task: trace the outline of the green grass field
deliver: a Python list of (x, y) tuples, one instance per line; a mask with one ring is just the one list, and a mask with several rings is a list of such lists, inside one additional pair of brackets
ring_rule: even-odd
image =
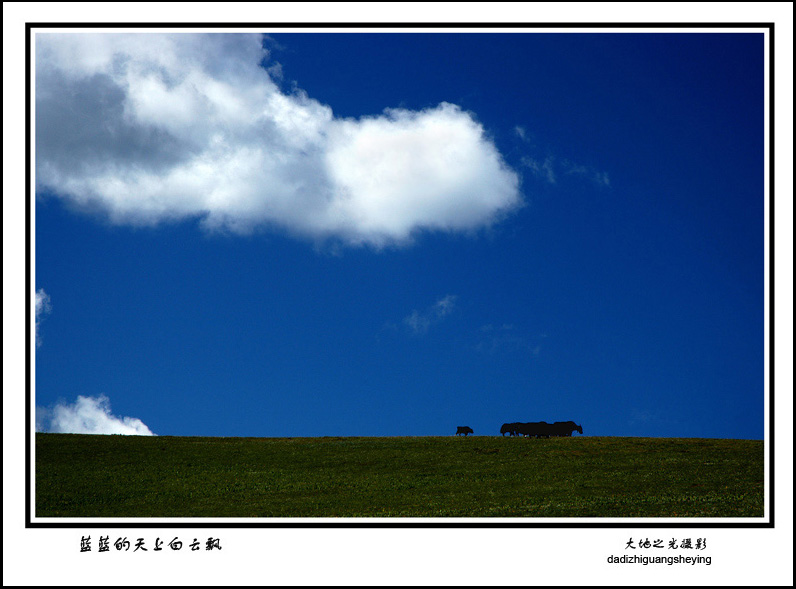
[(541, 439), (478, 436), (414, 437), (242, 438), (105, 436), (36, 433), (35, 452), (35, 517), (44, 517), (414, 517), (763, 517), (764, 452), (763, 441), (710, 439), (583, 437)]

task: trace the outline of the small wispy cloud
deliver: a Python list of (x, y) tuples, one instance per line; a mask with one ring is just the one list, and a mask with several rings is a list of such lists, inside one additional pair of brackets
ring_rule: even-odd
[(447, 295), (435, 303), (432, 308), (434, 313), (440, 318), (444, 317), (450, 314), (453, 310), (457, 296), (455, 295)]
[(60, 403), (51, 408), (36, 407), (36, 431), (54, 433), (141, 435), (151, 436), (155, 435), (140, 419), (131, 417), (120, 417), (112, 414), (109, 400), (107, 396), (101, 395), (97, 397), (78, 396), (74, 404)]
[(45, 292), (43, 288), (40, 288), (35, 295), (35, 337), (37, 347), (41, 343), (38, 332), (39, 332), (39, 326), (41, 317), (46, 314), (50, 313), (52, 308), (50, 296)]
[(431, 326), (439, 322), (452, 313), (455, 307), (457, 299), (457, 295), (446, 295), (424, 310), (414, 310), (402, 320), (404, 324), (412, 333), (419, 335), (426, 333)]
[(534, 357), (538, 357), (542, 349), (542, 340), (548, 336), (544, 334), (534, 336), (523, 333), (515, 324), (504, 323), (498, 325), (490, 324), (482, 325), (478, 332), (478, 342), (474, 348), (479, 352), (491, 355), (508, 350), (520, 350)]
[(547, 156), (543, 159), (534, 158), (529, 156), (525, 156), (521, 158), (522, 165), (530, 170), (533, 176), (550, 184), (556, 184), (561, 177), (579, 178), (599, 187), (610, 187), (611, 183), (609, 174), (592, 166), (581, 165), (566, 159), (560, 159), (553, 156)]
[(551, 184), (556, 184), (556, 174), (553, 168), (554, 162), (554, 158), (548, 156), (542, 161), (526, 156), (521, 159), (522, 164), (526, 167), (529, 168), (535, 177), (540, 178)]
[(600, 170), (596, 167), (577, 163), (569, 159), (559, 157), (543, 147), (533, 145), (531, 133), (525, 127), (518, 125), (514, 127), (514, 135), (525, 144), (522, 149), (527, 153), (520, 158), (521, 165), (530, 171), (533, 177), (548, 184), (556, 184), (564, 178), (579, 178), (587, 181), (598, 187), (609, 187), (611, 183), (608, 173)]
[(587, 166), (576, 164), (568, 160), (564, 160), (560, 163), (564, 174), (572, 175), (581, 177), (599, 186), (610, 187), (610, 178), (608, 174), (597, 169), (591, 166)]

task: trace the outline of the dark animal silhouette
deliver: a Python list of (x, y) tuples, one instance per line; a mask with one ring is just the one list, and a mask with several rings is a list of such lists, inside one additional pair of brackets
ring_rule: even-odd
[(565, 422), (555, 422), (552, 426), (552, 435), (556, 436), (571, 437), (573, 432), (577, 431), (581, 434), (583, 434), (583, 430), (581, 426), (576, 424), (574, 421), (569, 421)]
[(554, 434), (553, 425), (545, 422), (531, 422), (527, 423), (521, 423), (517, 424), (517, 430), (519, 434), (528, 437), (540, 438), (543, 437), (549, 437)]
[(474, 433), (473, 429), (468, 426), (457, 426), (457, 430), (456, 435), (458, 435), (462, 434), (466, 437), (469, 433), (470, 434)]
[(501, 435), (506, 435), (504, 434), (509, 432), (510, 436), (518, 436), (519, 434), (518, 429), (519, 423), (516, 422), (512, 423), (507, 423), (503, 424), (500, 430)]

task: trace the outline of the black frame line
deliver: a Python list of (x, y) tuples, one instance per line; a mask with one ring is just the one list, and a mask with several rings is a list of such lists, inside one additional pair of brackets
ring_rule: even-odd
[[(259, 528), (647, 528), (774, 528), (775, 483), (774, 388), (774, 329), (775, 283), (774, 279), (775, 131), (775, 69), (774, 22), (768, 22), (632, 22), (606, 23), (552, 22), (539, 23), (475, 22), (428, 22), (424, 23), (390, 22), (171, 22), (25, 22), (25, 124), (26, 132), (25, 149), (26, 231), (25, 307), (26, 330), (25, 381), (26, 385), (25, 434), (25, 528), (222, 528), (226, 529)], [(769, 447), (769, 519), (765, 522), (699, 522), (690, 517), (688, 522), (661, 522), (632, 520), (624, 522), (497, 521), (493, 523), (481, 521), (465, 522), (430, 521), (426, 522), (393, 520), (358, 521), (342, 517), (341, 521), (293, 522), (283, 520), (263, 522), (253, 518), (251, 522), (195, 522), (165, 521), (155, 522), (84, 521), (52, 522), (32, 521), (31, 493), (33, 481), (31, 437), (31, 302), (30, 289), (32, 285), (31, 248), (32, 239), (31, 212), (36, 200), (31, 198), (32, 147), (31, 110), (31, 40), (34, 29), (66, 29), (81, 28), (172, 29), (365, 29), (417, 29), (528, 29), (569, 29), (570, 33), (579, 29), (649, 29), (765, 29), (768, 34), (768, 105), (769, 160), (768, 164), (769, 288), (769, 435), (767, 440)]]

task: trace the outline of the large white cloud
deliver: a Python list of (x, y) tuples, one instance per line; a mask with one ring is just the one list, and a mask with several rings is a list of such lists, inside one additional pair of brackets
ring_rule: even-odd
[(470, 230), (489, 225), (521, 204), (518, 176), (506, 164), (473, 115), (448, 102), (422, 111), (387, 109), (379, 116), (350, 119), (334, 118), (331, 108), (298, 91), (285, 95), (259, 64), (267, 57), (260, 34), (68, 34), (40, 33), (36, 35), (36, 161), (37, 187), (104, 214), (117, 223), (150, 224), (193, 217), (201, 219), (205, 226), (244, 233), (261, 226), (274, 226), (311, 238), (337, 237), (348, 243), (382, 245), (407, 242), (417, 230)]
[(56, 433), (143, 435), (151, 436), (155, 434), (138, 418), (116, 416), (112, 414), (109, 400), (106, 396), (102, 395), (96, 398), (92, 397), (78, 396), (73, 404), (60, 403), (50, 410), (37, 406), (37, 431)]

